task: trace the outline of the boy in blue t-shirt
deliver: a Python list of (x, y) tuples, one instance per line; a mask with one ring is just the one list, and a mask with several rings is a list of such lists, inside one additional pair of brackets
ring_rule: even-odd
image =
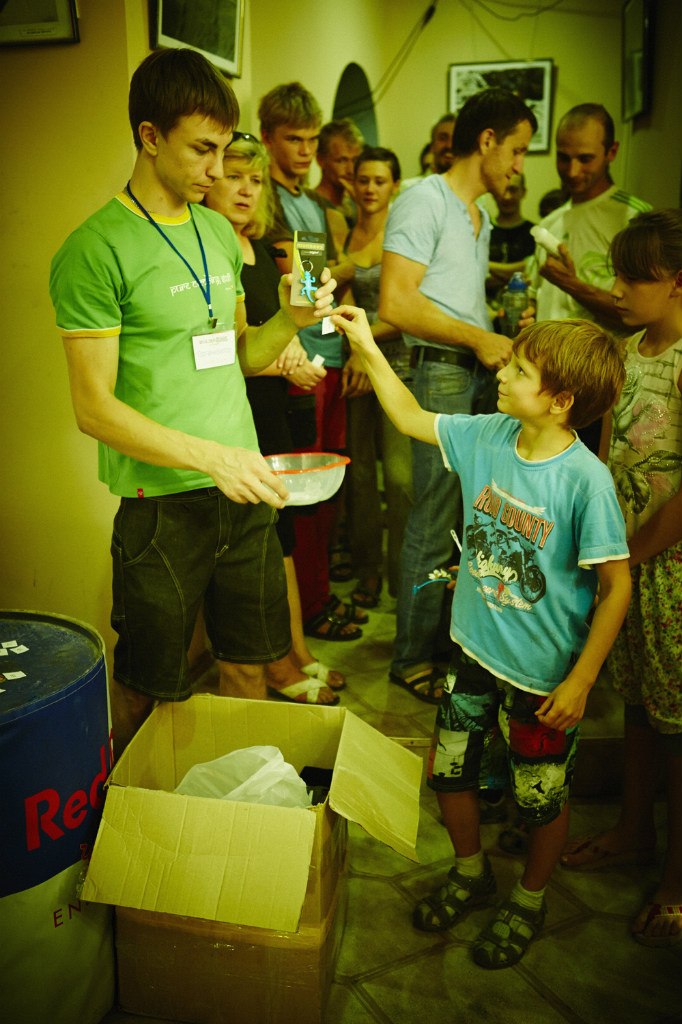
[[(518, 963), (545, 920), (544, 891), (568, 835), (568, 794), (578, 734), (590, 690), (624, 619), (631, 592), (624, 524), (608, 469), (577, 439), (576, 429), (602, 415), (613, 403), (624, 381), (623, 364), (614, 339), (589, 321), (546, 321), (526, 327), (514, 341), (511, 362), (498, 373), (498, 414), (486, 416), (440, 415), (424, 410), (390, 368), (373, 339), (363, 310), (341, 306), (332, 318), (361, 358), (382, 405), (398, 429), (418, 440), (440, 446), (446, 468), (457, 472), (462, 483), (465, 535), (452, 615), (451, 636), (458, 646), (438, 712), (428, 773), (457, 857), (445, 884), (417, 904), (412, 921), (426, 932), (446, 930), (471, 908), (488, 902), (497, 890), (494, 875), (481, 847), (478, 788), (482, 752), (498, 722), (507, 743), (511, 787), (521, 818), (532, 830), (523, 877), (474, 944), (474, 961), (484, 968), (502, 968)], [(586, 622), (599, 587), (599, 599), (589, 628)]]

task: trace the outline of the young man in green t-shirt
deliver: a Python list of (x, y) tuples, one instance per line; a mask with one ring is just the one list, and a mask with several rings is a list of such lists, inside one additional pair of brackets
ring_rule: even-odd
[(115, 650), (112, 710), (115, 748), (119, 754), (158, 700), (185, 700), (190, 694), (186, 657), (198, 609), (204, 605), (208, 636), (220, 668), (221, 693), (254, 697), (266, 695), (262, 664), (285, 656), (290, 646), (288, 607), (281, 555), (273, 528), (274, 512), (286, 500), (286, 490), (259, 453), (243, 377), (260, 371), (277, 358), (297, 331), (331, 311), (332, 279), (316, 292), (315, 309), (290, 306), (287, 278), (280, 284), (281, 311), (258, 329), (247, 327), (240, 279), (241, 253), (227, 220), (198, 204), (223, 172), (223, 158), (240, 113), (232, 88), (201, 55), (188, 49), (155, 51), (137, 68), (130, 85), (129, 110), (137, 156), (128, 186), (69, 237), (53, 260), (50, 289), (66, 351), (74, 409), (80, 430), (99, 440), (99, 476), (121, 500), (113, 533), (114, 585), (113, 625), (119, 635)]

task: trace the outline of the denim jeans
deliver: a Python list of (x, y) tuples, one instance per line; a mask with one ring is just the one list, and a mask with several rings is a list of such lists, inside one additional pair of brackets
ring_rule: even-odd
[[(402, 676), (408, 675), (411, 669), (432, 664), (438, 649), (439, 627), (447, 590), (443, 583), (430, 584), (414, 593), (413, 587), (424, 582), (434, 569), (452, 564), (454, 546), (450, 529), (460, 530), (462, 519), (460, 482), (456, 474), (445, 469), (439, 446), (412, 440), (413, 502), (408, 518), (403, 542), (400, 583), (397, 604), (397, 632), (391, 671)], [(413, 391), (418, 402), (426, 410), (445, 413), (471, 413), (472, 404), (485, 383), (482, 369), (470, 370), (459, 366), (435, 362), (424, 362), (414, 370)]]
[(350, 399), (348, 403), (348, 453), (351, 459), (346, 479), (346, 495), (349, 542), (354, 571), (362, 581), (382, 573), (383, 519), (376, 460), (381, 456), (386, 505), (387, 549), (387, 572), (389, 593), (397, 594), (400, 575), (400, 558), (405, 526), (412, 500), (410, 439), (396, 429), (383, 411), (374, 392), (360, 397)]

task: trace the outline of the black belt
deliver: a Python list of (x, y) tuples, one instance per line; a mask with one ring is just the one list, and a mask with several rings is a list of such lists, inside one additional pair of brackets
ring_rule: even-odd
[(412, 346), (410, 364), (413, 369), (418, 366), (424, 361), (431, 361), (460, 366), (469, 369), (474, 369), (478, 361), (473, 353), (442, 349), (426, 346)]

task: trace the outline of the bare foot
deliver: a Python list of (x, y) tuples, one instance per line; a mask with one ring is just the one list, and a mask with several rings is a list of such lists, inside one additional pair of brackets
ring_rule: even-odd
[(595, 835), (583, 835), (569, 840), (565, 846), (560, 858), (562, 866), (579, 870), (593, 870), (618, 865), (651, 863), (655, 857), (655, 834), (648, 838), (629, 836), (625, 836), (615, 828)]

